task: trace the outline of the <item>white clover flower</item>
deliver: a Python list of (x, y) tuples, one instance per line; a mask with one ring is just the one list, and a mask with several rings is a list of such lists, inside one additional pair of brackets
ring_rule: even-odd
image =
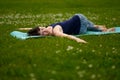
[(80, 66), (76, 66), (76, 70), (80, 69)]
[(34, 73), (30, 73), (30, 77), (35, 77)]
[(38, 66), (36, 65), (38, 64), (33, 64), (34, 67)]
[(30, 79), (32, 80), (36, 80), (36, 78), (34, 77), (32, 78)]
[(56, 71), (54, 70), (51, 71), (52, 74), (56, 74)]
[(56, 53), (60, 53), (60, 50), (57, 50)]
[(55, 80), (51, 78), (51, 79), (48, 80)]
[(102, 47), (102, 44), (100, 44), (99, 47)]
[(79, 52), (82, 52), (84, 50), (80, 49)]
[(110, 68), (115, 69), (117, 67), (114, 65)]
[(115, 50), (115, 47), (113, 47), (112, 50)]
[(112, 18), (113, 21), (116, 21), (116, 18)]
[(86, 64), (87, 64), (87, 62), (84, 58), (83, 63)]
[(94, 48), (92, 51), (93, 52), (95, 52)]
[(95, 79), (96, 75), (94, 74), (92, 74), (91, 77), (91, 79)]
[(116, 53), (116, 50), (113, 50), (112, 53)]
[(68, 46), (66, 50), (68, 51), (73, 49), (73, 47), (72, 46)]
[(85, 70), (81, 71), (78, 71), (77, 74), (78, 74), (80, 78), (84, 77), (85, 72), (86, 74)]
[(94, 66), (91, 64), (89, 64), (88, 67), (91, 68)]

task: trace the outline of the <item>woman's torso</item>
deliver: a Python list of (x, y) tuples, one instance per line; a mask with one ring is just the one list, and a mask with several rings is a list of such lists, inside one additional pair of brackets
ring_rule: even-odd
[(53, 27), (53, 29), (56, 25), (60, 25), (62, 27), (63, 31), (63, 33), (75, 35), (75, 34), (79, 34), (80, 28), (80, 18), (76, 15), (73, 16), (73, 17), (68, 20), (61, 22), (49, 25)]

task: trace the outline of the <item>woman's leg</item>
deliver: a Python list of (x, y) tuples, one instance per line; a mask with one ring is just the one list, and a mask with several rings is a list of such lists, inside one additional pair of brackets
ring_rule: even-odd
[(86, 30), (91, 31), (96, 31), (100, 32), (106, 29), (104, 28), (106, 27), (102, 28), (104, 27), (99, 25), (97, 28), (97, 25), (96, 27), (94, 23), (87, 19), (84, 15), (80, 14), (76, 14), (80, 17), (81, 23), (80, 33), (86, 33), (88, 31)]
[(90, 21), (82, 14), (75, 14), (79, 16), (81, 24), (80, 33), (81, 34), (86, 33), (87, 32), (87, 28), (90, 27), (94, 27), (94, 24)]

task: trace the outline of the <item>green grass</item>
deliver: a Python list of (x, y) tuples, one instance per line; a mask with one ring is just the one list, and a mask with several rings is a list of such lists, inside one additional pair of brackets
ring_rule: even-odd
[(5, 0), (1, 0), (0, 3), (0, 80), (56, 80), (110, 80), (119, 80), (120, 70), (119, 66), (120, 62), (119, 57), (120, 59), (120, 48), (119, 50), (120, 42), (120, 34), (115, 34), (96, 36), (84, 36), (80, 37), (88, 42), (88, 44), (75, 43), (77, 42), (63, 38), (53, 37), (49, 37), (38, 39), (19, 40), (11, 36), (10, 37), (10, 32), (14, 30), (17, 30), (17, 28), (24, 27), (33, 27), (37, 25), (44, 26), (48, 25), (52, 23), (62, 21), (67, 19), (76, 13), (82, 13), (86, 16), (92, 21), (96, 24), (103, 24), (108, 26), (109, 27), (116, 26), (120, 26), (120, 22), (119, 20), (120, 18), (119, 13), (120, 15), (119, 1), (117, 0), (112, 1), (108, 0), (103, 1), (99, 0), (93, 0), (89, 1), (85, 0), (78, 0), (74, 1), (70, 0), (57, 0), (59, 1), (54, 0), (50, 1), (38, 0), (35, 1), (31, 0)]

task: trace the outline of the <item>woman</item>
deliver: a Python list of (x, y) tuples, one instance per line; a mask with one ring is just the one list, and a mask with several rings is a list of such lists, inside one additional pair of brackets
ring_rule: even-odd
[(72, 35), (83, 34), (87, 32), (87, 30), (92, 31), (100, 31), (98, 32), (107, 31), (114, 31), (114, 28), (107, 29), (105, 26), (99, 25), (95, 25), (84, 16), (85, 15), (79, 14), (75, 14), (73, 17), (65, 21), (56, 23), (54, 24), (52, 24), (46, 27), (42, 27), (28, 28), (19, 28), (19, 30), (29, 30), (28, 33), (29, 36), (39, 35), (46, 36), (52, 35), (53, 36), (64, 37), (69, 39), (74, 40), (81, 43), (87, 43), (85, 40), (78, 38)]

